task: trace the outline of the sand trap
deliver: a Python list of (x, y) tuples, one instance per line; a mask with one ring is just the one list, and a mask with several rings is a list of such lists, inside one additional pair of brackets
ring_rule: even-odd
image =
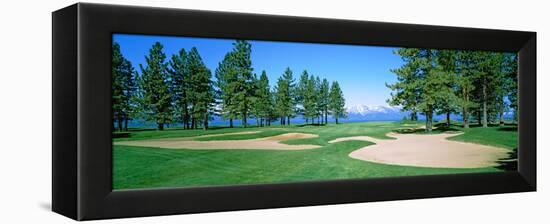
[(360, 140), (373, 142), (377, 144), (369, 146), (351, 152), (349, 156), (356, 159), (379, 163), (398, 165), (425, 167), (456, 168), (475, 168), (497, 166), (496, 160), (507, 158), (509, 151), (505, 149), (477, 144), (460, 142), (448, 140), (446, 138), (462, 134), (463, 133), (425, 134), (403, 134), (391, 133), (387, 135), (396, 139), (386, 140), (378, 139), (366, 136), (360, 136), (340, 138), (330, 141), (330, 143), (353, 140)]
[(256, 132), (240, 132), (236, 133), (233, 133), (203, 136), (198, 137), (176, 138), (145, 140), (127, 141), (115, 142), (114, 145), (140, 146), (147, 147), (154, 147), (174, 149), (258, 149), (281, 150), (297, 150), (318, 148), (322, 146), (314, 145), (288, 145), (279, 142), (281, 141), (293, 139), (302, 139), (318, 137), (318, 135), (301, 133), (289, 133), (263, 138), (244, 140), (224, 140), (202, 141), (196, 141), (192, 139), (200, 138), (232, 134), (239, 134), (258, 133)]

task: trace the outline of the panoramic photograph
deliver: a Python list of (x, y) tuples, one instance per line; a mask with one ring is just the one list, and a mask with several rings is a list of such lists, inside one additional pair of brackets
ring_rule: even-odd
[(441, 49), (408, 48), (310, 43), (123, 34), (112, 34), (112, 114), (113, 190), (127, 189), (261, 184), (429, 175), (517, 171), (518, 121), (517, 53)]

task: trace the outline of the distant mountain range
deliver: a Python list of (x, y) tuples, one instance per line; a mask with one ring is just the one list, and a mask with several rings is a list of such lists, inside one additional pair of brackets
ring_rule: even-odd
[(344, 120), (353, 121), (368, 121), (395, 120), (400, 120), (404, 117), (409, 115), (409, 113), (401, 111), (400, 107), (396, 107), (377, 105), (356, 105), (352, 106), (345, 107), (348, 117)]
[[(355, 105), (353, 106), (349, 106), (345, 108), (348, 114), (348, 118), (347, 118), (342, 121), (352, 121), (350, 122), (359, 121), (393, 121), (400, 120), (404, 117), (410, 117), (410, 111), (401, 111), (400, 107), (385, 106), (379, 105)], [(444, 114), (438, 115), (434, 114), (434, 120), (441, 120), (446, 119)], [(504, 115), (505, 119), (509, 119), (513, 118), (513, 112), (505, 112)], [(460, 115), (455, 114), (451, 114), (451, 119), (458, 120), (462, 119)], [(418, 120), (424, 120), (425, 116), (418, 113)]]

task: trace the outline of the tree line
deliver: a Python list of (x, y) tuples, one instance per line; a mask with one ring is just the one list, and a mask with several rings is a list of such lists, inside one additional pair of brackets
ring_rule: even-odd
[(181, 123), (184, 129), (207, 129), (215, 114), (229, 121), (229, 126), (234, 128), (233, 121), (239, 119), (243, 127), (247, 127), (249, 118), (254, 118), (257, 126), (270, 126), (272, 122), (279, 120), (281, 125), (290, 125), (292, 117), (301, 116), (306, 120), (306, 124), (327, 124), (329, 114), (338, 124), (338, 119), (346, 116), (344, 107), (345, 99), (337, 80), (329, 84), (328, 80), (311, 75), (304, 69), (297, 82), (290, 68), (286, 68), (272, 89), (266, 72), (262, 71), (259, 77), (254, 72), (251, 59), (252, 46), (248, 41), (238, 40), (233, 43), (233, 49), (227, 53), (214, 72), (214, 80), (211, 72), (205, 65), (197, 49), (193, 47), (188, 51), (182, 49), (167, 60), (162, 43), (156, 42), (145, 57), (146, 65), (139, 65), (141, 75), (121, 53), (119, 44), (114, 42), (112, 46), (112, 70), (113, 130), (128, 130), (128, 120), (139, 119), (155, 122), (158, 130), (163, 130), (166, 125)]
[(400, 68), (390, 70), (398, 76), (395, 84), (386, 84), (393, 92), (387, 102), (394, 106), (400, 105), (404, 111), (411, 111), (410, 120), (418, 120), (418, 112), (426, 116), (426, 131), (432, 131), (433, 114), (445, 114), (447, 119), (447, 125), (450, 125), (450, 114), (460, 114), (462, 118), (462, 124), (464, 128), (469, 128), (470, 122), (475, 120), (481, 127), (487, 127), (489, 123), (497, 123), (504, 125), (504, 113), (513, 110), (514, 114), (514, 121), (517, 121), (518, 104), (517, 93), (517, 55), (510, 53), (474, 51), (424, 49), (414, 48), (401, 48), (394, 52), (400, 56), (404, 63)]

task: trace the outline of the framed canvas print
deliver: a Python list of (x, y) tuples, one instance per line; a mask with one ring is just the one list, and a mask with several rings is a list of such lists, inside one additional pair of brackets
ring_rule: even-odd
[(53, 13), (53, 211), (78, 220), (313, 205), (532, 191), (536, 191), (536, 32), (527, 32), (247, 14), (78, 3)]

